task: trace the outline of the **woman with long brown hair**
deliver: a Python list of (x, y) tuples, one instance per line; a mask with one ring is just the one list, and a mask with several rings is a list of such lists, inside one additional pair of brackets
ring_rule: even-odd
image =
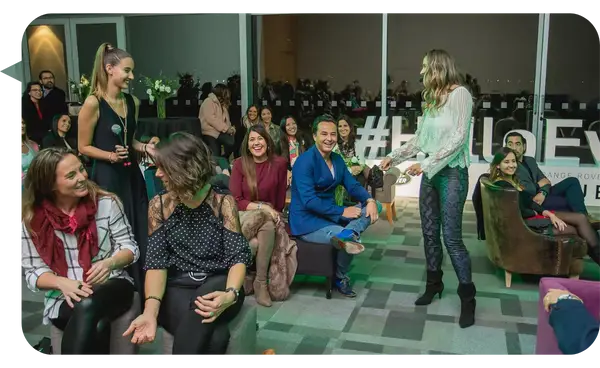
[(415, 301), (416, 305), (429, 305), (437, 294), (440, 298), (444, 287), (442, 280), (442, 263), (443, 253), (440, 235), (440, 225), (444, 238), (444, 243), (459, 281), (459, 285), (457, 291), (461, 301), (460, 327), (465, 328), (474, 324), (475, 302), (476, 289), (472, 281), (471, 259), (462, 239), (462, 216), (468, 190), (469, 138), (473, 100), (469, 90), (462, 85), (462, 81), (454, 60), (446, 51), (433, 49), (423, 57), (421, 74), (423, 78), (424, 89), (422, 93), (425, 104), (423, 120), (419, 125), (414, 137), (399, 148), (390, 153), (380, 164), (383, 170), (401, 163), (421, 152), (428, 154), (426, 159), (409, 167), (407, 173), (411, 175), (425, 174), (421, 181), (419, 204), (427, 267), (427, 280), (425, 293)]
[(588, 254), (593, 261), (600, 265), (600, 256), (599, 237), (596, 231), (592, 227), (586, 215), (581, 213), (561, 211), (550, 211), (545, 209), (533, 200), (533, 196), (525, 191), (523, 186), (520, 184), (516, 174), (518, 163), (515, 152), (511, 149), (507, 147), (503, 147), (495, 154), (490, 166), (490, 181), (501, 187), (516, 188), (519, 192), (519, 206), (521, 214), (527, 226), (531, 227), (535, 231), (545, 233), (550, 236), (559, 235), (578, 235), (586, 241), (588, 246)]
[(33, 160), (25, 181), (22, 209), (22, 260), (27, 286), (33, 291), (47, 291), (44, 301), (43, 323), (53, 325), (64, 332), (61, 347), (61, 354), (109, 354), (110, 323), (132, 307), (134, 289), (133, 281), (123, 268), (138, 260), (139, 252), (121, 203), (115, 195), (105, 191), (89, 180), (84, 166), (73, 151), (62, 148), (49, 148), (41, 151)]
[(281, 222), (281, 213), (285, 205), (287, 182), (287, 164), (284, 159), (276, 155), (273, 141), (263, 126), (259, 124), (249, 128), (241, 148), (242, 157), (234, 161), (230, 183), (230, 189), (237, 203), (240, 213), (240, 220), (242, 228), (247, 227), (253, 228), (250, 234), (246, 233), (251, 245), (257, 247), (256, 256), (256, 278), (253, 283), (253, 287), (258, 304), (268, 307), (272, 305), (267, 280), (274, 246), (276, 242), (277, 229)]
[(288, 188), (291, 184), (292, 176), (292, 168), (295, 161), (298, 157), (300, 155), (313, 145), (312, 139), (307, 135), (303, 134), (299, 129), (295, 118), (291, 114), (283, 117), (280, 123), (281, 134), (278, 142), (276, 148), (278, 154), (287, 161), (288, 165), (288, 180), (287, 178)]
[[(148, 201), (144, 179), (135, 159), (134, 151), (154, 155), (154, 145), (160, 140), (154, 136), (147, 145), (134, 139), (138, 107), (132, 96), (123, 92), (133, 78), (134, 61), (131, 55), (122, 49), (116, 48), (105, 42), (97, 50), (91, 84), (91, 94), (86, 99), (78, 117), (78, 151), (92, 160), (92, 169), (91, 178), (103, 189), (116, 194), (122, 200), (125, 213), (128, 219), (141, 252), (141, 262), (143, 265), (147, 240), (147, 211)], [(143, 274), (136, 264), (133, 273), (141, 295), (142, 291)]]
[(364, 155), (357, 155), (356, 148), (356, 134), (354, 125), (347, 115), (342, 115), (337, 119), (338, 133), (338, 142), (334, 150), (334, 152), (340, 153), (346, 162), (352, 175), (356, 178), (359, 183), (366, 187), (370, 169), (370, 167), (366, 165)]

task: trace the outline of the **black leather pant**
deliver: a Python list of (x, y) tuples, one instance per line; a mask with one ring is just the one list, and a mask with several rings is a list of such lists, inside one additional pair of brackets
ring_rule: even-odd
[(230, 335), (228, 324), (240, 311), (244, 301), (244, 290), (240, 290), (238, 301), (229, 307), (212, 323), (201, 323), (205, 319), (193, 311), (197, 308), (194, 302), (198, 296), (202, 296), (217, 290), (226, 290), (227, 275), (214, 275), (208, 277), (202, 285), (197, 288), (188, 288), (176, 287), (167, 285), (166, 291), (162, 301), (158, 319), (159, 324), (174, 337), (172, 354), (225, 354), (229, 343)]
[(59, 310), (59, 316), (51, 321), (53, 325), (63, 331), (61, 354), (108, 354), (110, 345), (110, 323), (131, 308), (134, 294), (134, 287), (128, 280), (115, 278), (98, 285), (92, 286), (93, 294), (86, 298), (82, 298), (80, 302), (74, 302), (75, 305), (73, 309), (64, 301)]

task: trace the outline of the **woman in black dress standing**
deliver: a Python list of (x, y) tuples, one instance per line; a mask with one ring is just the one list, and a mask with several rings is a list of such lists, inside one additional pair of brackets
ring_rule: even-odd
[(78, 148), (80, 153), (93, 160), (91, 178), (103, 189), (116, 194), (123, 203), (124, 209), (140, 251), (140, 259), (131, 271), (134, 277), (138, 291), (142, 297), (144, 279), (142, 270), (147, 242), (147, 221), (148, 203), (145, 182), (134, 155), (134, 151), (147, 153), (153, 155), (157, 137), (153, 137), (149, 144), (144, 144), (134, 139), (136, 124), (136, 104), (132, 96), (121, 91), (128, 88), (130, 81), (134, 78), (133, 74), (134, 62), (130, 54), (105, 42), (99, 48), (96, 54), (92, 79), (92, 93), (87, 97), (79, 114), (78, 123)]

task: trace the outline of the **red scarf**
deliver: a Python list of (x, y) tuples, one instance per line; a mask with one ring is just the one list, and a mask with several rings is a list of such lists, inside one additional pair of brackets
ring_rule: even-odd
[(41, 206), (36, 207), (31, 225), (33, 232), (37, 235), (32, 237), (33, 242), (41, 258), (49, 267), (53, 271), (60, 276), (67, 277), (68, 267), (65, 254), (65, 248), (61, 239), (56, 235), (55, 230), (70, 234), (76, 234), (77, 238), (78, 258), (79, 264), (83, 269), (84, 275), (91, 267), (93, 257), (97, 255), (99, 250), (98, 243), (98, 237), (95, 217), (97, 210), (96, 204), (89, 199), (84, 199), (79, 203), (72, 216), (67, 215), (49, 201), (44, 200)]

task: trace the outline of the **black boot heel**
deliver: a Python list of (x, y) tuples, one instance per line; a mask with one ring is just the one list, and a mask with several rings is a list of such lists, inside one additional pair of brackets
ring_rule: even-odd
[(462, 328), (466, 328), (473, 325), (475, 322), (475, 317), (474, 317), (476, 305), (475, 294), (476, 296), (476, 289), (473, 283), (467, 284), (459, 284), (457, 291), (461, 301), (461, 312), (459, 320), (459, 326)]
[(423, 295), (418, 298), (415, 302), (415, 305), (421, 306), (422, 305), (429, 305), (437, 294), (440, 300), (444, 289), (444, 285), (442, 281), (443, 271), (427, 271), (427, 280), (426, 289)]

